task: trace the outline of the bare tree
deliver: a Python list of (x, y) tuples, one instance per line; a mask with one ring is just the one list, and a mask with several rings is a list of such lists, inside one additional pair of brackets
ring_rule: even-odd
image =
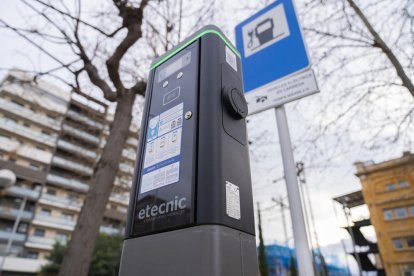
[[(412, 76), (414, 72), (414, 6), (412, 1), (406, 0), (391, 1), (387, 0), (372, 0), (368, 1), (346, 0), (329, 1), (309, 0), (298, 7), (302, 15), (303, 25), (319, 83), (323, 94), (303, 101), (307, 106), (312, 105), (315, 112), (307, 119), (305, 114), (301, 117), (301, 125), (305, 125), (301, 140), (296, 140), (296, 145), (301, 148), (303, 156), (326, 161), (350, 151), (359, 152), (382, 150), (390, 145), (403, 145), (407, 148), (412, 147), (414, 108), (414, 89)], [(293, 107), (303, 114), (307, 113), (307, 109), (299, 102)]]
[(115, 112), (109, 135), (100, 158), (95, 167), (88, 192), (76, 226), (72, 236), (59, 275), (87, 275), (90, 262), (107, 202), (112, 189), (124, 145), (126, 141), (133, 116), (135, 98), (144, 96), (146, 88), (146, 73), (151, 58), (167, 50), (201, 25), (210, 20), (213, 13), (214, 1), (207, 5), (180, 0), (157, 1), (153, 0), (116, 0), (103, 2), (88, 10), (88, 1), (77, 1), (68, 6), (67, 1), (35, 0), (20, 0), (26, 13), (22, 18), (21, 24), (13, 24), (0, 18), (0, 27), (14, 33), (41, 53), (52, 65), (45, 69), (40, 64), (32, 70), (25, 70), (35, 75), (34, 79), (46, 75), (62, 82), (81, 93), (86, 90), (90, 90), (94, 96), (115, 104)]

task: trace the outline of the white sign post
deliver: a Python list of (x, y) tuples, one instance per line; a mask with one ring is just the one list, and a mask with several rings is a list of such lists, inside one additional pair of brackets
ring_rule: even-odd
[(294, 239), (299, 271), (300, 276), (313, 276), (315, 272), (312, 259), (312, 255), (308, 239), (297, 178), (296, 169), (285, 110), (283, 104), (318, 92), (319, 90), (313, 73), (303, 37), (294, 6), (293, 0), (278, 0), (236, 26), (236, 43), (241, 55), (244, 83), (249, 110), (249, 115), (271, 108), (275, 108), (276, 117), (286, 183), (291, 216)]

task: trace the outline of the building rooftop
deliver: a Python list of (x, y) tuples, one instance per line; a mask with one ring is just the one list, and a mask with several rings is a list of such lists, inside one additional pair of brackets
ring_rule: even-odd
[(361, 177), (359, 176), (365, 175), (379, 171), (382, 171), (388, 169), (392, 169), (392, 168), (410, 164), (414, 164), (414, 153), (412, 153), (408, 151), (404, 152), (403, 152), (402, 156), (397, 158), (377, 163), (373, 162), (374, 161), (361, 162), (359, 161), (354, 163), (355, 166), (357, 171), (356, 172), (356, 176)]

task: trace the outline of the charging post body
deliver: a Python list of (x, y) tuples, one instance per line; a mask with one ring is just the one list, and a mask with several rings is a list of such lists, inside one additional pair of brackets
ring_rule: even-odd
[(255, 235), (254, 216), (246, 124), (247, 104), (244, 98), (240, 58), (238, 52), (216, 26), (206, 26), (152, 63), (149, 75), (138, 150), (119, 275), (123, 276), (136, 275), (194, 275), (204, 276), (258, 275)]

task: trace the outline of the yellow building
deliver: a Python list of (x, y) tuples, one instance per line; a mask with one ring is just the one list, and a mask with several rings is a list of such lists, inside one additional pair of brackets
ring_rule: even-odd
[(356, 174), (359, 178), (362, 186), (363, 195), (370, 212), (371, 222), (375, 229), (379, 247), (387, 275), (397, 275), (410, 276), (414, 275), (414, 155), (408, 152), (404, 152), (402, 157), (379, 163), (367, 162), (364, 163), (360, 162), (355, 163), (356, 169)]

